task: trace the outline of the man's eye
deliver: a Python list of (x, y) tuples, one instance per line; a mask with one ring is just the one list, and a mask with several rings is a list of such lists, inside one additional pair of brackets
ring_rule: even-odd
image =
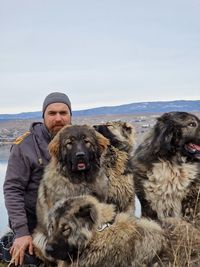
[(68, 114), (68, 112), (64, 111), (62, 111), (61, 113), (60, 111), (60, 115), (64, 116)]
[(54, 112), (49, 112), (48, 114), (51, 116), (55, 116), (56, 113)]

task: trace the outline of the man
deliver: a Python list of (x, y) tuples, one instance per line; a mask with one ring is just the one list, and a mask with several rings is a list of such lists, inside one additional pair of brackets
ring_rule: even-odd
[(48, 144), (55, 135), (62, 127), (71, 123), (71, 104), (67, 95), (57, 92), (55, 92), (48, 95), (45, 99), (43, 105), (43, 123), (39, 122), (33, 123), (29, 131), (17, 139), (16, 140), (11, 150), (4, 185), (4, 193), (5, 203), (7, 210), (11, 229), (12, 229), (15, 235), (14, 241), (10, 251), (11, 255), (14, 260), (15, 266), (23, 264), (25, 251), (27, 250), (31, 256), (33, 254), (32, 233), (36, 225), (36, 205), (38, 186), (43, 174), (44, 167), (48, 164), (50, 157), (48, 150)]

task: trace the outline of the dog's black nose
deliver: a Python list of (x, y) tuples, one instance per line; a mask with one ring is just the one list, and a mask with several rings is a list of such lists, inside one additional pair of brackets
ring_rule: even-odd
[(76, 157), (81, 157), (85, 156), (85, 153), (83, 152), (77, 152), (76, 155)]
[(47, 245), (45, 249), (45, 250), (47, 254), (52, 254), (50, 253), (54, 252), (54, 250), (53, 246), (49, 245)]

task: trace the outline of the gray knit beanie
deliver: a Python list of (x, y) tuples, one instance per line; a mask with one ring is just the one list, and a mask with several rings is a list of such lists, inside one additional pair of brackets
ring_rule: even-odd
[(67, 95), (63, 93), (57, 92), (53, 92), (46, 96), (46, 97), (43, 103), (42, 114), (43, 112), (42, 116), (44, 119), (44, 114), (47, 107), (49, 105), (53, 103), (63, 103), (67, 105), (69, 108), (71, 116), (72, 114), (71, 107), (71, 103)]

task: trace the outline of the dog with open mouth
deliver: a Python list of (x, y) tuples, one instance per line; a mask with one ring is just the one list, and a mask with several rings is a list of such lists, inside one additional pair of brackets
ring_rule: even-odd
[(184, 219), (192, 223), (200, 229), (200, 121), (198, 117), (193, 114), (185, 112), (170, 112), (164, 114), (158, 118), (156, 123), (144, 140), (138, 147), (133, 158), (133, 168), (136, 191), (142, 206), (142, 215), (154, 219), (161, 219), (167, 217), (184, 217)]
[(33, 237), (34, 246), (36, 247), (36, 252), (40, 258), (46, 260), (45, 256), (44, 245), (46, 241), (47, 234), (48, 214), (50, 208), (53, 207), (56, 202), (64, 197), (73, 197), (86, 194), (94, 196), (101, 201), (106, 202), (108, 191), (108, 179), (105, 173), (105, 155), (109, 142), (104, 136), (99, 133), (92, 127), (85, 125), (75, 125), (71, 126), (66, 126), (61, 129), (54, 138), (49, 145), (49, 149), (51, 156), (51, 161), (45, 169), (44, 175), (41, 181), (38, 192), (37, 209), (37, 214), (38, 222)]

